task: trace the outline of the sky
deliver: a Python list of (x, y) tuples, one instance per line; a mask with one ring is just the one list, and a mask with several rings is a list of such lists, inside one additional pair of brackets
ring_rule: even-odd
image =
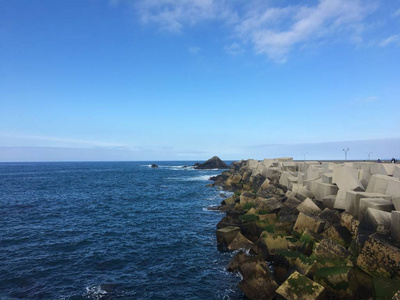
[(400, 1), (354, 0), (308, 0), (302, 1), (264, 0), (0, 0), (0, 161), (137, 160), (203, 160), (215, 155), (227, 160), (288, 156), (301, 159), (343, 159), (344, 149), (349, 148), (348, 159), (400, 158), (400, 19)]

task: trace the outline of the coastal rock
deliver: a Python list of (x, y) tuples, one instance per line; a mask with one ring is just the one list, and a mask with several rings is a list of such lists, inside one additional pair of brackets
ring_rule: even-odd
[(158, 165), (157, 164), (153, 164), (152, 163), (151, 168), (158, 168)]
[(195, 169), (227, 169), (230, 167), (218, 157), (216, 155), (205, 162), (203, 163), (196, 163), (195, 165)]

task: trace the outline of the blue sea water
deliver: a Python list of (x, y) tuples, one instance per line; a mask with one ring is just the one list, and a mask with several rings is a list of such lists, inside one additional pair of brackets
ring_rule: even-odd
[(207, 210), (208, 207), (219, 205), (222, 191), (215, 188), (205, 187), (209, 177), (221, 173), (216, 170), (197, 170), (181, 167), (194, 162), (158, 162), (160, 168), (152, 170), (146, 162), (71, 162), (67, 163), (0, 163), (0, 299), (242, 299), (242, 295), (236, 288), (238, 277), (226, 272), (225, 268), (233, 254), (228, 252), (219, 252), (216, 245), (215, 226), (222, 216), (219, 212)]

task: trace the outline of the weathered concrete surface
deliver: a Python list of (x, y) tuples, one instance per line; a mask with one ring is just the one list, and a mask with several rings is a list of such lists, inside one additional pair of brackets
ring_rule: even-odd
[(400, 244), (400, 211), (392, 211), (391, 214), (391, 223), (392, 221), (391, 228), (391, 236), (394, 243)]
[(316, 191), (315, 198), (318, 200), (322, 201), (323, 198), (330, 195), (336, 195), (338, 192), (338, 187), (335, 185), (327, 183), (323, 183), (316, 183), (317, 187), (316, 186)]
[(223, 244), (227, 246), (233, 241), (240, 231), (240, 229), (239, 227), (229, 226), (221, 229), (219, 229), (217, 231), (217, 241), (219, 244)]
[(294, 272), (276, 291), (277, 299), (293, 300), (294, 299), (315, 300), (324, 299), (324, 290), (325, 290), (323, 286), (315, 282), (303, 275), (297, 272)]
[(351, 191), (347, 191), (346, 194), (346, 212), (358, 217), (359, 213), (360, 199), (363, 198), (381, 198), (389, 200), (391, 199), (390, 196), (383, 194), (377, 193), (361, 192)]
[(369, 274), (373, 276), (387, 278), (400, 278), (400, 270), (399, 266), (400, 262), (400, 250), (398, 247), (391, 243), (389, 239), (383, 235), (376, 233), (371, 235), (365, 243), (357, 259), (357, 265), (363, 270)]
[(358, 171), (357, 169), (345, 166), (339, 166), (341, 167), (336, 167), (333, 172), (333, 177), (332, 182), (336, 184), (339, 188), (341, 190), (347, 191), (351, 190), (358, 191), (365, 191), (365, 187), (363, 186), (358, 178)]
[(391, 214), (392, 213), (379, 210), (372, 208), (368, 208), (365, 212), (363, 217), (360, 223), (360, 227), (363, 229), (369, 230), (373, 232), (376, 232), (384, 234), (389, 234), (391, 229)]
[(365, 212), (368, 208), (372, 208), (383, 211), (390, 212), (395, 209), (394, 208), (394, 204), (389, 201), (383, 198), (361, 198), (360, 201), (359, 205), (358, 218), (361, 221), (363, 217)]
[(253, 243), (245, 237), (239, 232), (236, 236), (228, 246), (228, 249), (231, 250), (237, 250), (239, 249), (250, 250), (253, 245)]
[(318, 283), (325, 287), (326, 294), (326, 298), (341, 299), (358, 299), (357, 292), (358, 288), (358, 284), (353, 267), (343, 266), (338, 267), (334, 267), (322, 268), (318, 270), (314, 276), (314, 280)]
[(306, 198), (301, 204), (297, 206), (297, 210), (300, 212), (314, 215), (318, 214), (322, 211), (321, 210), (310, 198)]
[(339, 189), (337, 194), (336, 197), (334, 205), (335, 210), (336, 209), (345, 210), (347, 207), (346, 194), (346, 190)]
[(294, 231), (301, 233), (306, 229), (308, 229), (313, 232), (318, 233), (319, 233), (323, 230), (325, 223), (324, 221), (316, 217), (304, 214), (305, 213), (300, 212), (293, 228)]
[(398, 178), (389, 177), (391, 176), (376, 174), (378, 175), (372, 175), (369, 182), (367, 187), (366, 192), (371, 192), (376, 193), (387, 194), (387, 190), (389, 182), (399, 182)]

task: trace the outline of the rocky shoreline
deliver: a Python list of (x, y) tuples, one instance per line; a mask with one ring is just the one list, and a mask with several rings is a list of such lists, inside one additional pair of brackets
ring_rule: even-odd
[(400, 299), (400, 181), (400, 166), (393, 164), (366, 163), (360, 162), (342, 164), (316, 161), (295, 162), (290, 158), (239, 161), (232, 163), (228, 170), (213, 178), (213, 185), (234, 192), (233, 196), (223, 200), (218, 209), (226, 214), (217, 225), (216, 235), (219, 247), (226, 251), (237, 251), (226, 270), (240, 273), (242, 277), (239, 286), (248, 299)]

